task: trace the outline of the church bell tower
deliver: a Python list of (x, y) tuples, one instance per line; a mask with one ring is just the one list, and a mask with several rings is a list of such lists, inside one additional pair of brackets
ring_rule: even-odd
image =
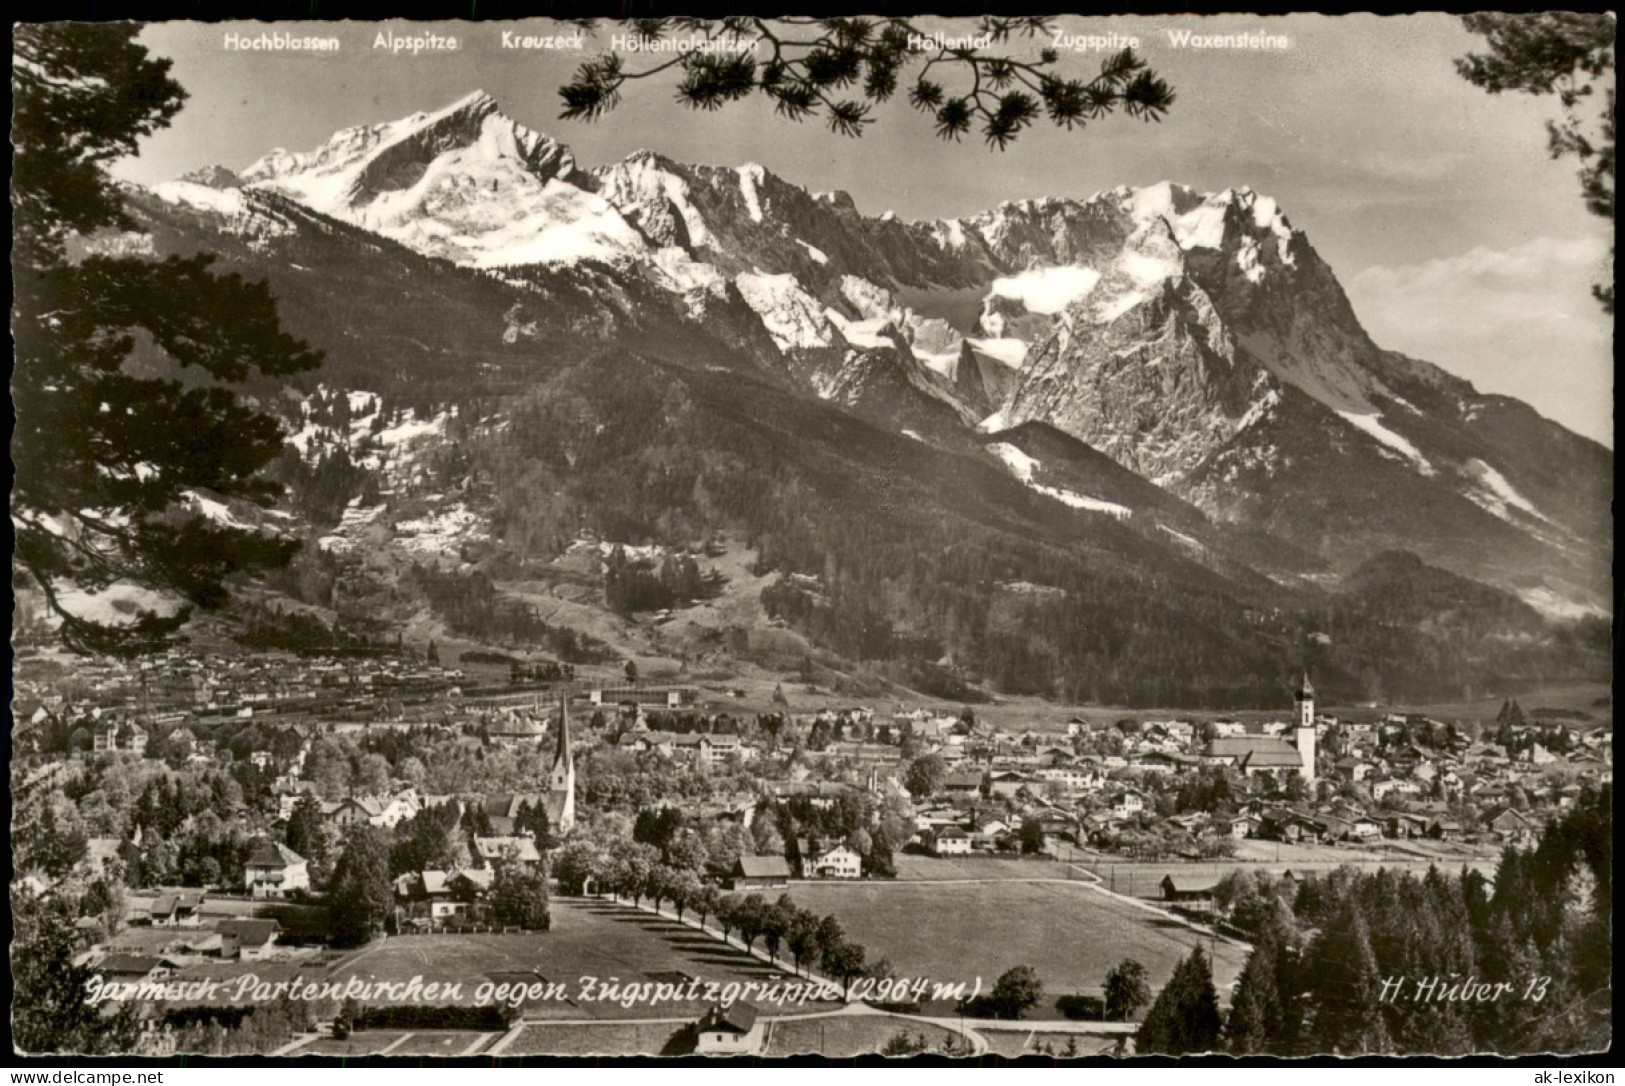
[(560, 697), (556, 751), (550, 777), (550, 808), (556, 809), (558, 813), (555, 823), (556, 831), (561, 835), (569, 833), (574, 824), (575, 776), (569, 730), (569, 716), (567, 699)]
[(1301, 758), (1300, 777), (1310, 784), (1316, 779), (1316, 737), (1314, 691), (1306, 668), (1301, 683), (1295, 694), (1296, 711), (1295, 744)]

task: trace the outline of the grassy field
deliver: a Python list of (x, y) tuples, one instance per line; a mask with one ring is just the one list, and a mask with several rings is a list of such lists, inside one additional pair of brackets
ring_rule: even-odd
[(892, 1017), (842, 1015), (807, 1019), (787, 1019), (771, 1022), (768, 1027), (766, 1056), (818, 1055), (839, 1058), (876, 1054), (896, 1033), (905, 1032), (912, 1038), (923, 1036), (932, 1051), (957, 1035), (948, 1030), (926, 1023), (915, 1023)]
[(1282, 842), (1255, 838), (1236, 841), (1236, 850), (1233, 858), (1238, 861), (1290, 864), (1321, 863), (1346, 863), (1381, 860), (1385, 857), (1380, 851), (1361, 846)]
[(564, 985), (568, 999), (523, 1006), (528, 1017), (601, 1019), (699, 1016), (708, 1006), (702, 1001), (638, 1002), (627, 1008), (612, 1002), (580, 999), (583, 977), (618, 978), (621, 984), (650, 982), (687, 983), (691, 977), (706, 982), (760, 981), (770, 983), (786, 975), (711, 936), (634, 908), (593, 899), (555, 898), (552, 904), (552, 929), (545, 933), (407, 936), (390, 938), (361, 951), (336, 965), (330, 975), (399, 983), (421, 975), (425, 982), (463, 983), (463, 1003), (473, 1003), (480, 983), (516, 979), (518, 974)]
[(1579, 710), (1593, 717), (1590, 723), (1580, 722), (1578, 726), (1587, 727), (1612, 721), (1612, 702), (1604, 706), (1594, 705), (1600, 699), (1611, 698), (1611, 687), (1602, 683), (1550, 683), (1526, 689), (1491, 693), (1475, 701), (1470, 701), (1396, 707), (1393, 711), (1419, 713), (1443, 720), (1479, 720), (1488, 722), (1492, 725), (1504, 699), (1519, 701), (1527, 717), (1532, 717), (1534, 710), (1544, 708)]
[[(1034, 966), (1045, 986), (1046, 997), (1040, 1013), (1052, 1013), (1053, 997), (1065, 993), (1099, 994), (1106, 972), (1125, 957), (1135, 958), (1147, 967), (1153, 987), (1160, 987), (1195, 944), (1209, 942), (1181, 924), (1094, 891), (1082, 883), (1001, 882), (797, 884), (789, 892), (799, 905), (838, 917), (849, 936), (867, 949), (870, 958), (888, 958), (899, 976), (923, 977), (939, 982), (972, 984), (979, 976), (985, 994), (999, 975), (1017, 964)], [(1215, 980), (1223, 995), (1240, 973), (1246, 951), (1218, 942)]]
[(1069, 877), (1064, 864), (1049, 860), (945, 858), (899, 854), (894, 857), (898, 881), (959, 881), (997, 879), (1064, 879)]
[(685, 1027), (671, 1023), (617, 1023), (603, 1022), (575, 1024), (527, 1024), (499, 1055), (503, 1058), (522, 1055), (605, 1056), (681, 1054), (680, 1049), (691, 1048), (691, 1039), (686, 1045), (681, 1035)]

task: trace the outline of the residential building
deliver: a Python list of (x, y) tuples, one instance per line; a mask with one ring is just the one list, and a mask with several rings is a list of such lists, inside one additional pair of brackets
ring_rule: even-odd
[(247, 961), (265, 960), (273, 956), (280, 925), (275, 919), (235, 918), (221, 919), (216, 925), (216, 932), (221, 939), (221, 957)]
[(731, 1004), (715, 1006), (701, 1018), (696, 1027), (696, 1053), (726, 1055), (747, 1054), (757, 1052), (762, 1046), (765, 1035), (764, 1025), (755, 1007), (743, 1001), (737, 1001)]
[(150, 923), (154, 926), (194, 928), (200, 926), (204, 893), (197, 891), (182, 891), (171, 893), (164, 893), (155, 898), (149, 908)]
[(862, 857), (856, 850), (843, 843), (815, 854), (810, 864), (804, 863), (804, 869), (815, 877), (856, 879), (862, 876)]
[(308, 861), (281, 843), (263, 837), (254, 847), (245, 864), (245, 888), (252, 898), (282, 898), (297, 890), (308, 890), (310, 886)]
[(782, 855), (740, 856), (736, 861), (730, 881), (731, 889), (781, 887), (787, 886), (791, 877), (791, 871), (788, 863)]

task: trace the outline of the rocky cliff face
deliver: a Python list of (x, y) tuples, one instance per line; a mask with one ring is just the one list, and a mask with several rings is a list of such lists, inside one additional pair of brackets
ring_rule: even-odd
[(757, 166), (686, 165), (644, 150), (614, 164), (584, 171), (564, 146), (503, 116), (492, 98), (478, 92), (435, 112), (343, 131), (309, 153), (273, 152), (237, 176), (215, 168), (156, 189), (164, 201), (242, 234), (294, 230), (276, 200), (287, 200), (424, 254), (488, 272), (546, 300), (547, 321), (612, 343), (647, 332), (654, 309), (773, 378), (941, 449), (976, 448), (1019, 477), (1020, 461), (993, 451), (998, 433), (1030, 423), (1054, 427), (1199, 509), (1216, 523), (1277, 534), (1290, 549), (1346, 571), (1377, 550), (1410, 549), (1456, 572), (1510, 588), (1548, 611), (1606, 608), (1612, 547), (1608, 452), (1505, 398), (1485, 396), (1433, 366), (1384, 351), (1369, 339), (1331, 270), (1270, 198), (1244, 188), (1206, 195), (1171, 183), (1111, 190), (1085, 200), (1055, 198), (1008, 203), (967, 218), (918, 224), (863, 214), (845, 194), (813, 194)]

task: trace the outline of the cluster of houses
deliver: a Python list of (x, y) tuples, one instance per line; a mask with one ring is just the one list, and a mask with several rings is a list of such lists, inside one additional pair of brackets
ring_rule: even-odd
[(90, 750), (144, 754), (154, 731), (248, 719), (272, 719), (279, 722), (364, 723), (403, 719), (420, 707), (432, 705), (465, 691), (477, 695), (461, 670), (423, 663), (403, 654), (344, 657), (306, 657), (283, 653), (207, 654), (180, 647), (134, 660), (100, 657), (75, 660), (71, 683), (56, 678), (36, 679), (30, 660), (20, 660), (16, 672), (15, 720), (24, 725), (18, 737), (24, 751), (38, 746), (37, 726), (58, 719), (86, 727)]
[(645, 718), (639, 717), (640, 727), (633, 727), (617, 737), (615, 745), (620, 749), (634, 753), (657, 752), (675, 763), (711, 767), (727, 764), (731, 757), (750, 762), (760, 753), (756, 746), (733, 734), (663, 732), (648, 728)]
[[(178, 890), (128, 896), (121, 930), (79, 954), (75, 964), (89, 965), (104, 983), (131, 984), (162, 983), (189, 967), (236, 962), (286, 962), (313, 957), (317, 949), (284, 944), (282, 924), (274, 918), (245, 915), (240, 899), (214, 896), (202, 890)], [(88, 928), (100, 923), (96, 918), (84, 918), (79, 924)]]
[[(926, 747), (951, 767), (931, 796), (917, 798), (918, 839), (937, 855), (951, 856), (1012, 851), (1020, 825), (1036, 823), (1046, 840), (1113, 847), (1130, 831), (1159, 831), (1189, 841), (1256, 838), (1295, 843), (1369, 843), (1384, 839), (1474, 840), (1527, 845), (1545, 820), (1540, 808), (1563, 809), (1579, 798), (1583, 781), (1611, 782), (1611, 727), (1578, 733), (1572, 751), (1561, 757), (1517, 734), (1522, 752), (1515, 758), (1498, 745), (1470, 739), (1436, 722), (1395, 714), (1373, 714), (1371, 719), (1347, 720), (1316, 714), (1313, 689), (1306, 677), (1297, 694), (1295, 719), (1248, 727), (1238, 722), (1139, 721), (1100, 730), (1074, 718), (1063, 741), (1054, 733), (1002, 734), (962, 720), (907, 720), (910, 734), (930, 736)], [(1157, 815), (1158, 799), (1213, 768), (1224, 768), (1235, 787), (1221, 809)], [(1445, 737), (1437, 746), (1423, 746), (1406, 739), (1422, 727)], [(1464, 802), (1478, 817), (1463, 819)]]
[[(1577, 801), (1583, 781), (1611, 781), (1611, 725), (1577, 729), (1562, 753), (1532, 741), (1539, 729), (1518, 731), (1513, 749), (1420, 718), (1383, 714), (1336, 718), (1319, 714), (1306, 675), (1289, 719), (1259, 724), (1142, 719), (1106, 726), (1074, 718), (1058, 728), (1008, 733), (969, 715), (900, 709), (884, 718), (865, 708), (830, 709), (763, 727), (679, 730), (650, 725), (657, 714), (692, 707), (696, 691), (681, 687), (599, 687), (586, 692), (589, 705), (615, 710), (601, 731), (581, 739), (683, 767), (756, 776), (756, 793), (723, 803), (711, 815), (748, 822), (758, 799), (801, 800), (824, 808), (856, 793), (911, 804), (917, 849), (948, 857), (1006, 853), (1030, 847), (1035, 828), (1045, 850), (1064, 842), (1110, 850), (1148, 832), (1192, 844), (1259, 839), (1296, 843), (1367, 843), (1412, 840), (1531, 843), (1549, 813)], [(89, 723), (91, 750), (150, 757), (148, 725), (165, 729), (165, 744), (192, 743), (200, 760), (222, 756), (206, 742), (208, 720), (272, 714), (301, 740), (294, 754), (255, 750), (251, 758), (277, 775), (280, 819), (289, 819), (314, 790), (302, 776), (306, 757), (322, 728), (376, 725), (307, 711), (332, 696), (348, 708), (380, 706), (412, 689), (445, 705), (461, 674), (408, 661), (205, 656), (179, 650), (141, 663), (91, 661), (81, 671), (71, 704), (64, 696), (19, 689), (18, 720), (37, 724), (67, 711)], [(435, 924), (476, 913), (498, 863), (537, 864), (536, 843), (516, 826), (525, 808), (545, 810), (551, 833), (566, 836), (575, 823), (575, 770), (568, 705), (545, 712), (534, 693), (484, 696), (472, 687), (459, 713), (481, 721), (492, 741), (549, 739), (555, 749), (546, 788), (469, 797), (426, 794), (412, 787), (317, 801), (323, 821), (342, 830), (360, 823), (389, 829), (445, 802), (479, 802), (492, 832), (477, 839), (466, 869), (409, 871), (394, 886), (404, 919)], [(208, 913), (203, 895), (177, 891), (147, 900), (129, 929), (177, 930), (176, 940), (151, 945), (150, 959), (272, 954), (277, 932)], [(848, 842), (799, 840), (790, 855), (741, 856), (730, 879), (735, 888), (780, 887), (795, 878), (861, 879), (865, 860)], [(242, 897), (287, 900), (311, 889), (310, 864), (279, 839), (259, 838), (244, 868)], [(1174, 809), (1169, 799), (1189, 783), (1211, 779), (1222, 769), (1230, 791), (1209, 809)], [(911, 761), (930, 755), (946, 767), (928, 794), (910, 795), (902, 786)], [(112, 943), (110, 955), (143, 956)]]

